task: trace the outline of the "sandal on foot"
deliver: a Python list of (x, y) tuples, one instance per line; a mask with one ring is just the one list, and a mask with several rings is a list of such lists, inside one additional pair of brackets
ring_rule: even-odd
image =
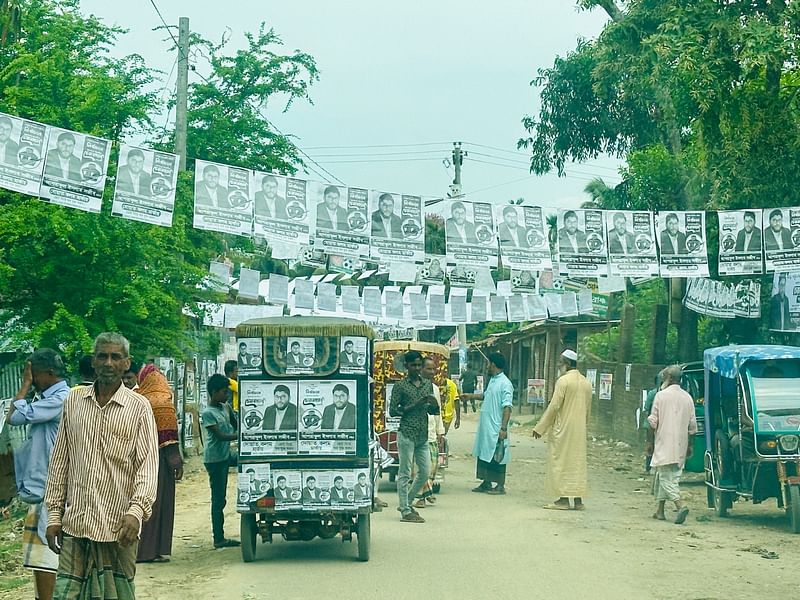
[(486, 486), (480, 485), (472, 489), (472, 492), (481, 493), (486, 493), (492, 488)]
[(689, 508), (684, 506), (679, 510), (674, 522), (676, 524), (683, 524), (686, 520), (689, 513)]
[(425, 521), (420, 515), (414, 512), (409, 512), (401, 517), (401, 522), (420, 523), (424, 523)]
[(436, 502), (436, 498), (432, 496), (430, 496), (425, 499), (425, 501), (429, 504), (434, 505)]
[(506, 493), (505, 488), (503, 487), (494, 487), (486, 492), (487, 494), (492, 495), (505, 495)]
[(551, 503), (547, 504), (542, 507), (543, 509), (552, 510), (560, 510), (565, 511), (570, 510), (570, 509), (569, 505), (562, 504), (556, 503)]
[(658, 520), (666, 520), (666, 518), (664, 514), (654, 513), (652, 516), (653, 519)]
[(425, 500), (420, 498), (410, 505), (415, 508), (425, 508), (426, 504)]

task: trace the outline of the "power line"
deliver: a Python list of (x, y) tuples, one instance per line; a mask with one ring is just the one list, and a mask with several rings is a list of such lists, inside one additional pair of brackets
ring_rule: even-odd
[(373, 157), (396, 156), (410, 155), (429, 154), (437, 154), (441, 155), (444, 151), (440, 150), (420, 150), (418, 151), (405, 151), (397, 152), (375, 153), (347, 153), (343, 154), (339, 153), (315, 154), (313, 155), (317, 158), (336, 158), (359, 157)]
[(431, 161), (440, 161), (439, 157), (410, 157), (406, 158), (396, 158), (380, 159), (380, 158), (344, 160), (322, 160), (324, 164), (363, 163), (376, 163), (399, 162)]
[(426, 146), (432, 146), (441, 145), (450, 146), (452, 142), (421, 142), (423, 143), (403, 144), (387, 144), (365, 145), (353, 145), (331, 146), (313, 146), (307, 147), (307, 150), (312, 150), (355, 149), (389, 148), (415, 147)]
[(166, 22), (159, 8), (154, 0), (150, 0), (151, 5), (152, 5), (156, 12), (164, 27), (167, 31), (172, 39), (176, 47), (180, 50), (180, 46), (177, 40), (171, 30), (169, 25)]

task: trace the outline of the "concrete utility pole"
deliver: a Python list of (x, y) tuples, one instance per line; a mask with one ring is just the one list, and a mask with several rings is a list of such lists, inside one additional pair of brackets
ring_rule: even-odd
[(175, 154), (179, 155), (179, 171), (185, 171), (187, 159), (187, 137), (188, 125), (187, 121), (188, 99), (188, 77), (189, 31), (189, 17), (180, 17), (179, 24), (177, 76), (176, 111)]
[[(462, 196), (461, 174), (464, 156), (467, 154), (462, 151), (461, 142), (454, 142), (452, 154), (452, 160), (455, 171), (454, 179), (450, 188), (450, 197), (455, 198)], [(457, 336), (459, 347), (459, 372), (463, 372), (468, 362), (466, 328), (466, 324), (459, 324), (457, 327)]]

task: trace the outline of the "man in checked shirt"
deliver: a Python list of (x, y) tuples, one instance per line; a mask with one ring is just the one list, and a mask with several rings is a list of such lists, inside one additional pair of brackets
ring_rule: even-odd
[(54, 600), (134, 599), (135, 562), (141, 524), (149, 518), (156, 495), (158, 474), (158, 446), (155, 422), (148, 400), (122, 385), (122, 376), (130, 366), (129, 342), (119, 333), (102, 333), (95, 339), (93, 360), (96, 377), (94, 385), (74, 388), (64, 402), (62, 418), (51, 459), (45, 497), (48, 512), (47, 543), (60, 556)]

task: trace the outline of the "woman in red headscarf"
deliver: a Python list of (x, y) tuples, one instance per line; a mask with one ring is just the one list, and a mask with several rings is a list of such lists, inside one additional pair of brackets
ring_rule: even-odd
[(175, 482), (181, 479), (183, 474), (183, 462), (180, 451), (176, 410), (173, 403), (172, 391), (168, 381), (155, 365), (147, 364), (141, 370), (138, 376), (139, 386), (137, 392), (147, 398), (151, 405), (158, 432), (159, 457), (158, 489), (150, 520), (143, 523), (137, 557), (137, 562), (169, 562), (167, 556), (171, 554), (175, 500)]

